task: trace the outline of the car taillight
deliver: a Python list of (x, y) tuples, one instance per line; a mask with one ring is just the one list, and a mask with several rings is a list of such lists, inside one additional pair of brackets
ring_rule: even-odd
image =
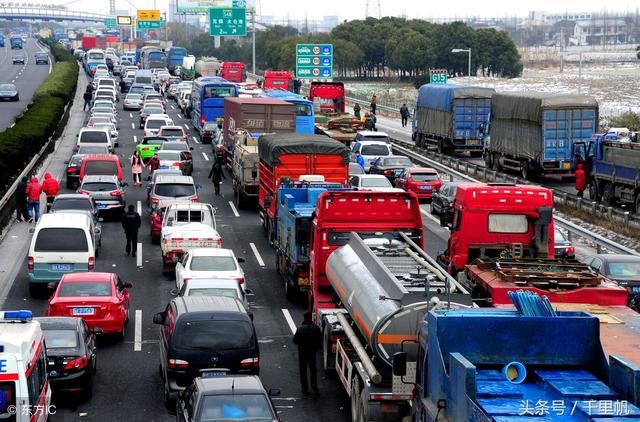
[(205, 121), (205, 116), (203, 115), (201, 115), (201, 124), (204, 125)]
[(81, 189), (77, 191), (79, 193), (77, 194), (90, 195), (90, 192)]
[(34, 258), (31, 256), (29, 256), (28, 259), (28, 270), (31, 271), (34, 269)]
[(151, 197), (151, 202), (155, 204), (159, 202), (159, 199), (155, 197), (153, 197), (152, 199)]
[(384, 170), (384, 174), (386, 175), (390, 175), (394, 173), (393, 172), (392, 170)]
[(64, 367), (65, 370), (75, 370), (84, 368), (88, 363), (88, 358), (85, 356), (81, 356), (81, 357), (74, 359), (71, 360), (66, 363)]
[(259, 357), (253, 357), (255, 358), (251, 358), (245, 359), (240, 362), (240, 366), (243, 368), (258, 368), (259, 366)]
[(88, 270), (94, 270), (95, 266), (95, 258), (93, 257), (89, 257), (88, 262)]
[(575, 253), (575, 247), (573, 246), (569, 246), (565, 247), (565, 254), (570, 255), (576, 254)]
[(67, 172), (70, 173), (75, 173), (79, 170), (78, 169), (74, 167), (71, 167), (67, 169)]
[(183, 360), (177, 359), (169, 359), (168, 362), (168, 368), (173, 369), (184, 369), (188, 368), (189, 364), (188, 362)]
[(175, 162), (170, 166), (175, 167), (179, 167), (181, 166), (181, 162)]
[(222, 246), (221, 243), (222, 242), (221, 239), (218, 239), (217, 242), (217, 247), (220, 248)]
[(147, 147), (143, 147), (142, 150), (145, 151), (149, 151), (149, 148)]
[(245, 281), (244, 277), (238, 277), (234, 279), (239, 283), (237, 284), (242, 285), (246, 282)]
[(191, 202), (195, 202), (199, 203), (200, 201), (198, 197), (197, 196), (193, 198), (192, 198)]
[(110, 191), (110, 196), (119, 197), (123, 196), (121, 191), (112, 191), (111, 193)]

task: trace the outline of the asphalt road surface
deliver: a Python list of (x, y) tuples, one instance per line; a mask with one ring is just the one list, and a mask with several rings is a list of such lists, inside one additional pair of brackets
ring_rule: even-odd
[[(31, 101), (34, 92), (44, 81), (51, 71), (51, 56), (50, 59), (50, 65), (36, 65), (34, 54), (38, 52), (47, 52), (47, 49), (38, 44), (36, 40), (32, 38), (28, 38), (22, 50), (11, 50), (10, 43), (8, 37), (5, 40), (5, 47), (0, 47), (0, 83), (10, 83), (15, 84), (19, 92), (19, 102), (13, 102), (5, 101), (0, 103), (0, 132), (11, 126), (15, 120), (24, 110)], [(26, 60), (24, 65), (11, 63), (13, 54), (20, 54), (24, 56)]]

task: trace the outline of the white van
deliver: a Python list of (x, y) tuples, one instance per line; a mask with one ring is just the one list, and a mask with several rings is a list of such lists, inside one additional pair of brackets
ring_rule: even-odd
[(109, 130), (105, 129), (91, 128), (81, 128), (79, 134), (77, 135), (76, 150), (77, 150), (82, 146), (97, 146), (99, 145), (106, 146), (110, 152), (113, 152), (113, 142), (111, 138)]
[(28, 254), (28, 272), (30, 293), (34, 295), (45, 289), (54, 287), (59, 281), (63, 275), (67, 273), (93, 271), (95, 266), (95, 259), (98, 253), (98, 246), (95, 236), (94, 222), (90, 216), (85, 214), (60, 212), (43, 214), (35, 227)]
[(140, 69), (135, 72), (134, 79), (134, 84), (138, 84), (151, 85), (153, 84), (153, 73), (149, 70), (144, 69)]

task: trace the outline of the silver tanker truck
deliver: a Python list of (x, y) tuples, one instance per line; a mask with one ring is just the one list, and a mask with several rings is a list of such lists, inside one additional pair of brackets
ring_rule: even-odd
[[(326, 262), (326, 274), (336, 294), (336, 308), (319, 310), (324, 329), (323, 362), (325, 371), (335, 369), (345, 390), (350, 397), (352, 421), (401, 421), (410, 414), (410, 401), (413, 395), (417, 364), (419, 328), (426, 312), (431, 309), (468, 308), (473, 306), (470, 294), (417, 245), (404, 234), (397, 240), (364, 239), (356, 233), (350, 233), (348, 243), (333, 252)], [(404, 377), (393, 376), (392, 369), (394, 353), (407, 352), (407, 371)]]

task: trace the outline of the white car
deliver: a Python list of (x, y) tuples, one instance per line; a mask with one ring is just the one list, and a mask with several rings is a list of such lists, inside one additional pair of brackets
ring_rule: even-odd
[(119, 147), (118, 137), (119, 139), (119, 132), (118, 128), (115, 124), (111, 123), (95, 123), (92, 127), (96, 129), (104, 129), (109, 131), (113, 142), (115, 147)]
[(145, 121), (144, 130), (144, 137), (158, 136), (157, 135), (159, 131), (162, 126), (173, 126), (174, 124), (173, 120), (169, 116), (165, 114), (152, 114), (147, 117)]
[(230, 279), (194, 278), (183, 284), (181, 290), (173, 289), (172, 294), (180, 296), (225, 296), (234, 297), (241, 301), (248, 309), (248, 305), (247, 295), (254, 295), (251, 290), (240, 285), (236, 280)]
[(373, 141), (368, 140), (364, 141), (357, 141), (353, 143), (351, 150), (354, 161), (358, 153), (362, 154), (365, 164), (365, 172), (368, 172), (372, 163), (379, 158), (393, 155), (391, 145), (384, 141)]
[(233, 279), (240, 285), (245, 286), (244, 273), (238, 262), (244, 262), (244, 258), (237, 258), (231, 249), (217, 248), (195, 248), (187, 251), (176, 265), (175, 271), (176, 275), (176, 285), (179, 291), (185, 283), (189, 283), (190, 279), (201, 278), (216, 278)]
[(361, 175), (352, 175), (349, 180), (350, 186), (355, 190), (367, 190), (385, 192), (403, 192), (403, 190), (398, 188), (394, 188), (386, 176), (380, 175), (372, 175), (365, 174)]

